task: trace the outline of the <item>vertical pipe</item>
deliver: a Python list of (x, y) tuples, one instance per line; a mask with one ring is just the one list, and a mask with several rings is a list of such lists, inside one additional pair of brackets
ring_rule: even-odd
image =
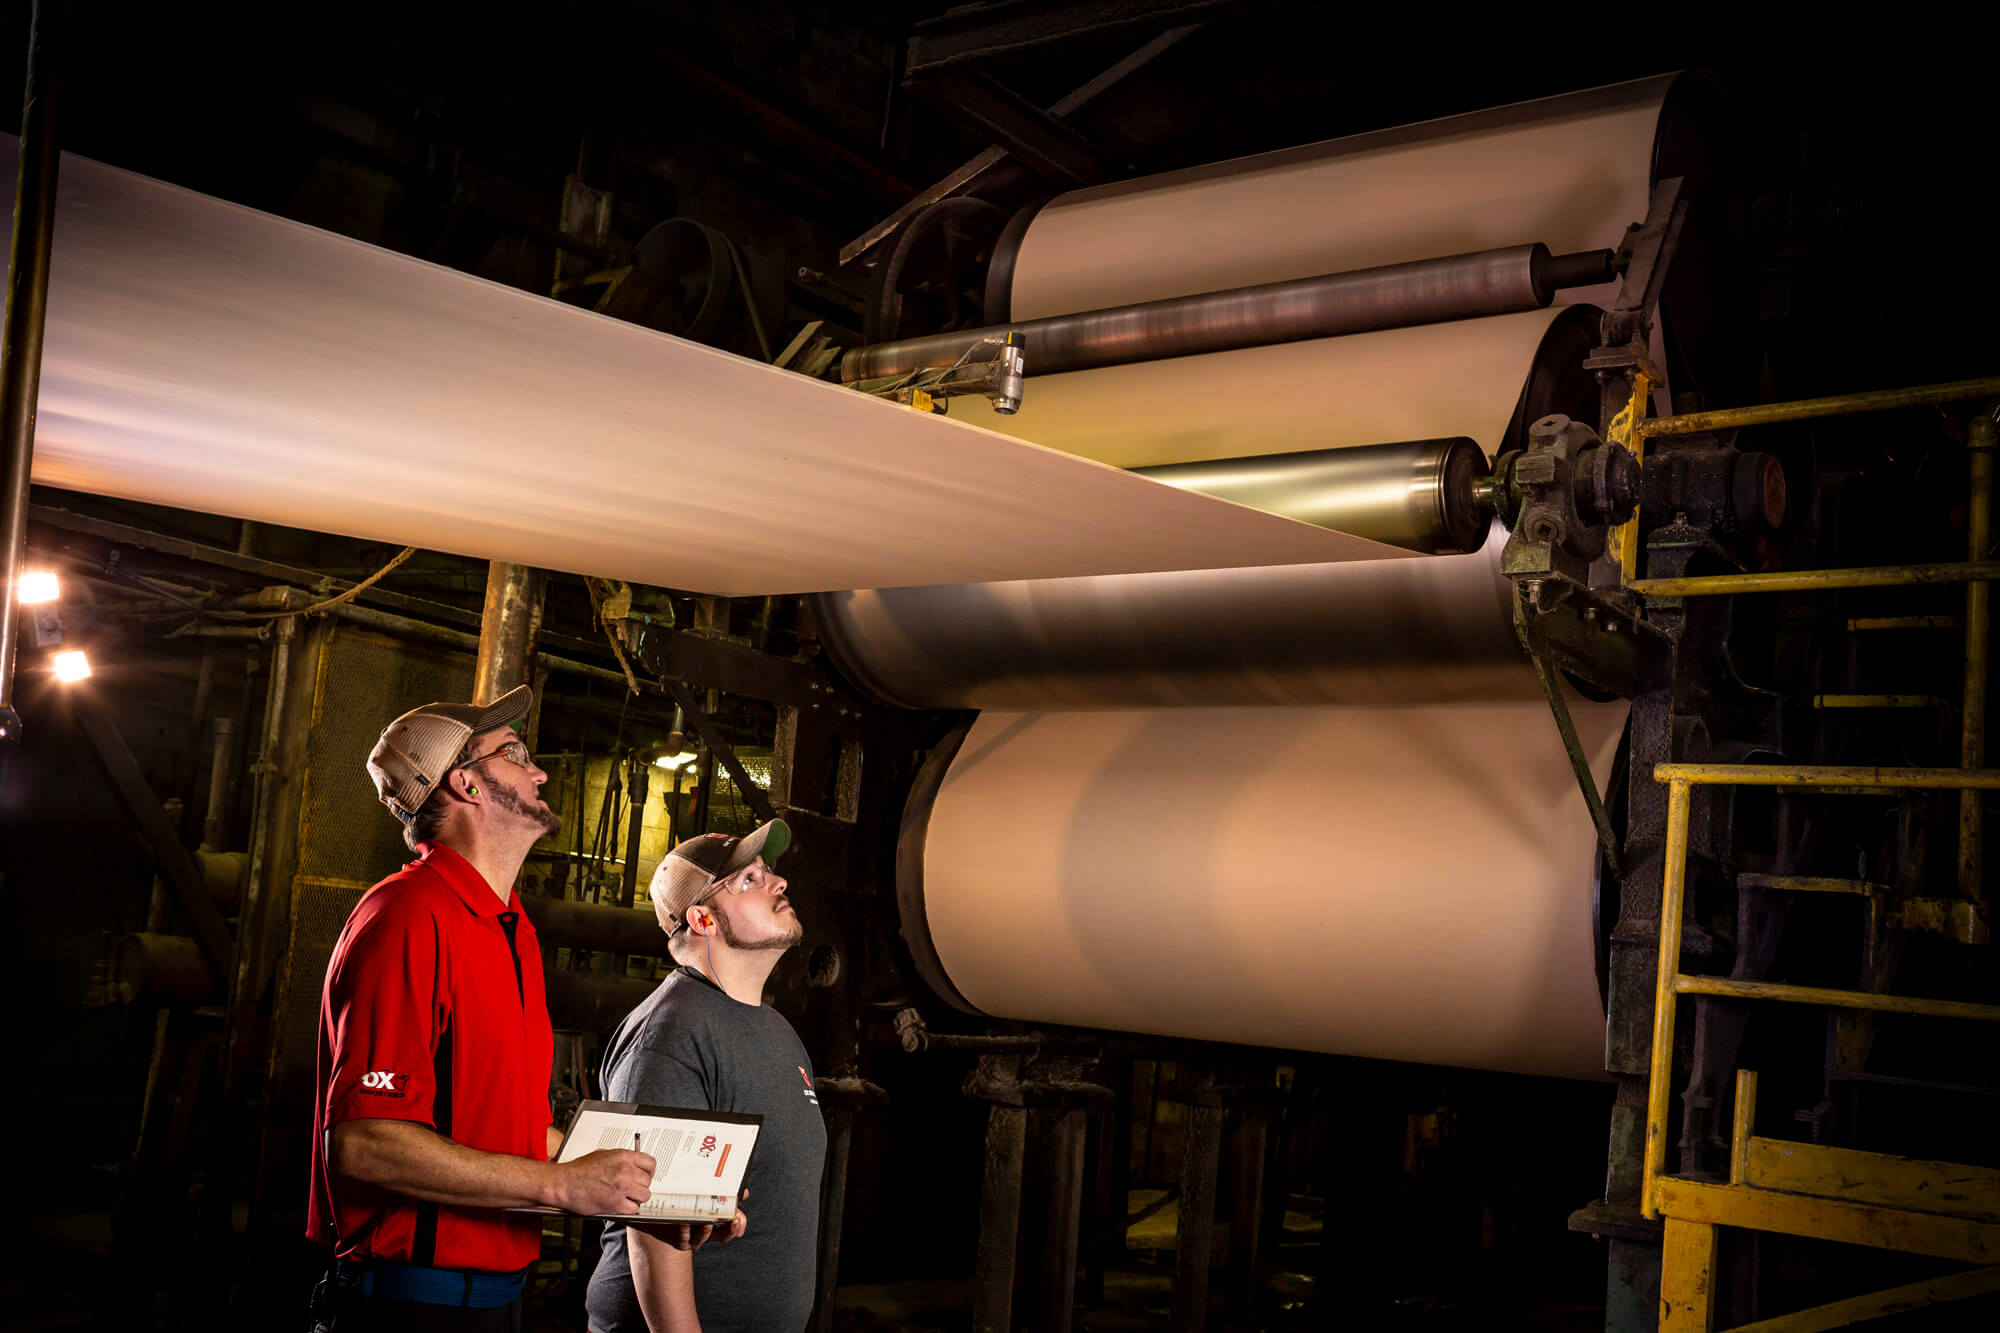
[(231, 766), (236, 747), (234, 736), (235, 722), (233, 718), (218, 715), (214, 720), (214, 732), (209, 789), (203, 824), (202, 850), (220, 851), (227, 825), (229, 793), (232, 779)]
[(1679, 970), (1691, 800), (1691, 789), (1685, 779), (1670, 780), (1664, 855), (1664, 881), (1661, 909), (1655, 1003), (1649, 1077), (1644, 1168), (1640, 1203), (1643, 1217), (1655, 1218), (1654, 1184), (1663, 1169), (1669, 1089), (1673, 1060), (1675, 980)]
[[(1966, 595), (1961, 767), (1975, 769), (1984, 766), (1990, 643), (1990, 584), (1981, 580), (1967, 583)], [(1967, 512), (1969, 560), (1984, 561), (1992, 542), (1992, 516), (1996, 437), (1995, 417), (1983, 409), (1972, 418), (1968, 431), (1970, 485)], [(1968, 788), (1960, 793), (1958, 856), (1958, 885), (1961, 898), (1982, 899), (1983, 827), (1983, 793)]]
[(620, 908), (630, 908), (635, 900), (639, 858), (645, 813), (649, 798), (650, 764), (631, 760), (628, 793), (630, 809), (628, 835), (617, 902)]
[(482, 613), (480, 640), (475, 666), (474, 702), (484, 703), (529, 680), (541, 621), (545, 586), (542, 570), (495, 560), (489, 566)]
[(1042, 1223), (1042, 1252), (1037, 1274), (1040, 1319), (1033, 1326), (1041, 1333), (1070, 1333), (1074, 1313), (1084, 1162), (1086, 1112), (1080, 1108), (1054, 1108), (1045, 1144), (1046, 1190)]
[(1230, 1240), (1225, 1324), (1234, 1333), (1249, 1333), (1257, 1327), (1255, 1313), (1262, 1225), (1265, 1207), (1264, 1196), (1269, 1119), (1267, 1109), (1259, 1103), (1244, 1109), (1229, 1136)]
[(1736, 1074), (1732, 1121), (1731, 1150), (1729, 1184), (1744, 1185), (1747, 1175), (1748, 1141), (1754, 1130), (1755, 1110), (1757, 1095), (1757, 1072), (1749, 1070), (1738, 1070)]
[(973, 1316), (973, 1333), (1012, 1333), (1011, 1315), (1027, 1117), (1026, 1108), (995, 1103), (989, 1111), (981, 1201), (978, 1249), (975, 1273)]
[(21, 615), (16, 589), (23, 562), (59, 165), (59, 77), (65, 0), (36, 0), (30, 15), (27, 65), (3, 327), (0, 331), (0, 742), (14, 742), (17, 729), (12, 710), (14, 673)]
[(838, 1277), (841, 1235), (844, 1218), (844, 1201), (855, 1111), (852, 1105), (829, 1105), (826, 1109), (828, 1144), (820, 1222), (816, 1304), (812, 1325), (813, 1333), (832, 1333)]
[(690, 836), (706, 833), (709, 829), (710, 807), (716, 767), (713, 753), (705, 744), (701, 749), (697, 762)]
[(1224, 1112), (1220, 1106), (1194, 1104), (1187, 1108), (1176, 1239), (1176, 1267), (1171, 1328), (1177, 1333), (1200, 1333), (1206, 1324), (1210, 1263), (1214, 1232), (1215, 1198)]

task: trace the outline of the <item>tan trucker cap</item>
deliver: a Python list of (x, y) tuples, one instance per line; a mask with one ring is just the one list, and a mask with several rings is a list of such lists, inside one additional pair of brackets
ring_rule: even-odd
[(776, 818), (739, 838), (717, 833), (698, 835), (675, 846), (661, 861), (650, 883), (649, 895), (672, 935), (684, 927), (686, 910), (709, 894), (717, 883), (741, 871), (761, 855), (767, 864), (774, 863), (792, 841), (789, 826)]
[(484, 705), (432, 702), (404, 713), (385, 728), (365, 763), (381, 801), (407, 826), (441, 780), (458, 762), (467, 741), (474, 735), (519, 721), (529, 712), (533, 697), (530, 686), (522, 684)]

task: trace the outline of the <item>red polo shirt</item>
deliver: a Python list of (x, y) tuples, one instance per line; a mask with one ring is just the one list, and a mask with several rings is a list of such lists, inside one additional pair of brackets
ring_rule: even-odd
[(329, 1127), (347, 1120), (390, 1119), (422, 1123), (467, 1148), (545, 1160), (551, 1111), (548, 1095), (553, 1045), (536, 933), (511, 890), (505, 906), (474, 867), (449, 847), (426, 842), (416, 860), (371, 888), (353, 910), (331, 955), (321, 1003), (308, 1236), (346, 1258), (396, 1260), (453, 1269), (502, 1272), (524, 1269), (539, 1257), (539, 1221), (492, 1210), (433, 1205), (347, 1182), (334, 1195), (324, 1158)]

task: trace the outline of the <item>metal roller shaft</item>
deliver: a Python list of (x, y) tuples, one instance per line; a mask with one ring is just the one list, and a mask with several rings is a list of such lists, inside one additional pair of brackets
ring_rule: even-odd
[(1492, 515), (1473, 499), (1473, 481), (1487, 470), (1485, 456), (1475, 440), (1457, 437), (1154, 466), (1134, 470), (1165, 483), (1331, 529), (1433, 555), (1475, 551), (1484, 538)]
[(898, 376), (920, 369), (952, 366), (979, 339), (1017, 333), (1026, 346), (1026, 374), (1039, 375), (1538, 309), (1548, 306), (1557, 289), (1601, 283), (1613, 273), (1611, 250), (1552, 256), (1546, 246), (1535, 243), (1026, 321), (984, 329), (958, 331), (852, 349), (841, 358), (840, 377), (847, 383)]

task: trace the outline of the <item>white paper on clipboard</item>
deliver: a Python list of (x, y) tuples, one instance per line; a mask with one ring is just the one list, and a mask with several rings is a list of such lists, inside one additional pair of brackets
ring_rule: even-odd
[(554, 1160), (563, 1164), (604, 1149), (638, 1150), (654, 1157), (657, 1164), (651, 1185), (651, 1198), (634, 1214), (596, 1214), (604, 1219), (727, 1224), (735, 1215), (747, 1168), (760, 1131), (762, 1116), (587, 1100), (580, 1104)]

